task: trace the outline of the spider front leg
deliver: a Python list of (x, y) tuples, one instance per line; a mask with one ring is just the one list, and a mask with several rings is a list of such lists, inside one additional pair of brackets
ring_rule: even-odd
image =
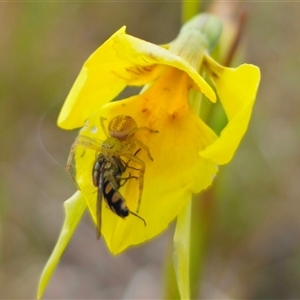
[(134, 140), (136, 139), (133, 140), (129, 143), (132, 143), (139, 146), (141, 148), (146, 152), (149, 158), (149, 159), (153, 161), (153, 157), (152, 157), (149, 149), (145, 144), (138, 140)]
[(110, 136), (108, 131), (104, 123), (104, 121), (108, 120), (104, 117), (102, 115), (100, 118), (100, 122), (102, 129), (106, 136), (107, 137), (109, 137)]
[[(126, 153), (132, 149), (134, 149), (137, 145), (146, 152), (149, 159), (153, 161), (153, 157), (151, 155), (149, 148), (142, 142), (136, 139), (135, 139), (128, 141), (122, 150), (120, 155), (122, 155), (122, 156)], [(139, 151), (138, 149), (134, 155), (138, 153)]]
[(67, 165), (68, 164), (74, 155), (77, 147), (80, 146), (81, 146), (85, 149), (83, 149), (83, 154), (80, 156), (84, 156), (86, 148), (87, 149), (95, 150), (99, 152), (100, 152), (101, 148), (100, 146), (101, 142), (99, 140), (91, 138), (87, 136), (82, 135), (78, 135), (73, 143), (71, 147), (69, 156), (67, 161)]
[(83, 135), (78, 135), (72, 145), (70, 151), (67, 161), (66, 165), (66, 169), (70, 175), (73, 181), (76, 182), (75, 178), (71, 172), (70, 169), (71, 166), (75, 171), (75, 165), (76, 165), (74, 157), (75, 157), (76, 148), (79, 146), (83, 146), (83, 150), (81, 156), (83, 157), (87, 149), (95, 150), (97, 152), (101, 151), (100, 150), (99, 141)]
[(151, 129), (151, 128), (146, 126), (142, 126), (142, 127), (133, 128), (128, 134), (127, 137), (127, 141), (138, 131), (145, 130), (151, 133), (159, 133), (159, 131), (157, 130)]

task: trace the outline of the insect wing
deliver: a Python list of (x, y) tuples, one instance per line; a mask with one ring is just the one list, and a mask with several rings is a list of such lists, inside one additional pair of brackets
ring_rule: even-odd
[(97, 239), (100, 239), (101, 235), (102, 213), (102, 207), (103, 189), (103, 184), (104, 180), (103, 176), (104, 176), (103, 172), (100, 172), (98, 185), (97, 204), (96, 213), (97, 235)]

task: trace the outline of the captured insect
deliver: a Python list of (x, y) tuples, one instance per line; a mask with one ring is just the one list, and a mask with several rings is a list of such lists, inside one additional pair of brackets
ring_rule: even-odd
[[(120, 187), (124, 185), (128, 180), (133, 179), (138, 180), (139, 192), (138, 203), (136, 212), (138, 213), (142, 197), (145, 169), (145, 162), (136, 156), (141, 150), (145, 151), (150, 160), (153, 160), (148, 147), (143, 143), (137, 139), (132, 138), (137, 131), (145, 130), (151, 133), (158, 133), (158, 131), (145, 126), (143, 127), (138, 127), (136, 122), (132, 117), (124, 115), (119, 115), (110, 121), (107, 129), (105, 126), (105, 118), (101, 117), (100, 120), (101, 127), (107, 138), (101, 143), (87, 136), (79, 135), (76, 139), (71, 148), (70, 154), (68, 158), (67, 167), (68, 172), (73, 159), (76, 147), (80, 145), (86, 148), (92, 149), (98, 152), (92, 171), (92, 179), (94, 186), (98, 188), (97, 203), (97, 237), (100, 238), (101, 232), (102, 197), (111, 210), (120, 217), (124, 218), (131, 214), (142, 220), (146, 226), (145, 220), (137, 214), (129, 210), (126, 205), (126, 201), (119, 191)], [(131, 176), (130, 171), (127, 177), (123, 175), (127, 169), (137, 170), (139, 176)], [(129, 162), (135, 162), (138, 166), (138, 168), (131, 166)], [(133, 153), (134, 148), (138, 149)]]

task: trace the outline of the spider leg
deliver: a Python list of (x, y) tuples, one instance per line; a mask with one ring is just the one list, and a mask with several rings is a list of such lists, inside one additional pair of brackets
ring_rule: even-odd
[(126, 142), (123, 148), (122, 149), (117, 151), (118, 155), (121, 156), (125, 156), (124, 154), (129, 152), (130, 153), (132, 149), (134, 149), (137, 145), (140, 149), (135, 152), (133, 156), (135, 156), (139, 151), (139, 150), (143, 149), (147, 154), (149, 158), (149, 159), (153, 161), (153, 157), (151, 155), (149, 148), (142, 142), (136, 139), (132, 139), (132, 140)]
[[(149, 158), (153, 161), (153, 157), (151, 156), (149, 148), (143, 143), (140, 141), (136, 139), (131, 139), (134, 134), (138, 131), (145, 130), (151, 133), (159, 133), (159, 131), (157, 130), (155, 130), (145, 126), (141, 127), (135, 128), (130, 131), (127, 136), (126, 141), (127, 146), (125, 147), (129, 150), (128, 151), (136, 145), (137, 145), (141, 148), (146, 151)], [(135, 152), (134, 156), (136, 154)]]
[(108, 131), (104, 123), (104, 121), (108, 120), (104, 117), (102, 115), (100, 118), (100, 123), (103, 131), (108, 138), (110, 136)]
[(69, 168), (73, 159), (77, 147), (80, 146), (84, 147), (83, 152), (81, 156), (84, 156), (86, 149), (87, 148), (93, 150), (95, 150), (99, 152), (101, 148), (100, 147), (100, 142), (97, 140), (95, 140), (86, 136), (80, 135), (78, 136), (77, 136), (74, 142), (71, 147), (67, 162), (66, 169), (69, 170)]
[(81, 146), (88, 149), (95, 150), (99, 152), (101, 149), (101, 140), (96, 139), (88, 137), (89, 136), (79, 135), (78, 135), (73, 144), (71, 148), (71, 149), (74, 147)]
[(158, 130), (154, 130), (146, 126), (142, 126), (142, 127), (135, 128), (131, 130), (128, 134), (127, 139), (128, 140), (138, 131), (145, 130), (151, 133), (156, 133), (160, 132)]
[(83, 147), (83, 151), (81, 155), (82, 156), (84, 156), (86, 149), (91, 149), (96, 151), (99, 152), (101, 148), (100, 149), (101, 142), (97, 140), (83, 135), (78, 135), (80, 136), (77, 136), (70, 149), (70, 152), (67, 161), (66, 165), (66, 169), (75, 185), (79, 188), (76, 182), (76, 168), (75, 155), (76, 149), (79, 145)]
[[(139, 171), (140, 170), (139, 168), (135, 168), (131, 166), (129, 166), (130, 161), (131, 161), (130, 159), (126, 162), (120, 158), (122, 162), (123, 163), (125, 168), (124, 171), (128, 168)], [(136, 156), (141, 150), (141, 148), (140, 148), (132, 155)], [(122, 154), (123, 153), (119, 154), (122, 155)]]
[(138, 140), (132, 140), (132, 142), (134, 142), (136, 144), (146, 152), (149, 158), (149, 159), (153, 161), (153, 157), (152, 157), (149, 149), (145, 144)]

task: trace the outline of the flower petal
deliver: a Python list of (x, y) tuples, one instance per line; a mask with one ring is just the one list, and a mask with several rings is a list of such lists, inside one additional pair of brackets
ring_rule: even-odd
[(97, 109), (110, 101), (122, 91), (126, 85), (134, 85), (141, 86), (153, 82), (164, 70), (164, 65), (175, 67), (187, 73), (195, 82), (195, 86), (213, 102), (217, 100), (214, 91), (198, 73), (194, 68), (193, 68), (183, 59), (164, 48), (126, 34), (124, 26), (119, 30), (92, 54), (85, 63), (72, 88), (63, 106), (58, 119), (58, 126), (67, 129), (71, 129), (83, 126), (85, 119)]
[(78, 191), (64, 203), (65, 209), (65, 214), (66, 214), (64, 223), (59, 237), (55, 247), (42, 273), (39, 284), (38, 289), (38, 300), (42, 297), (45, 290), (67, 246), (86, 208), (86, 203), (82, 194), (80, 191)]
[[(135, 134), (135, 138), (145, 144), (149, 149), (154, 160), (150, 160), (143, 150), (137, 156), (146, 163), (143, 194), (140, 209), (138, 214), (145, 219), (147, 226), (139, 219), (131, 215), (124, 220), (112, 212), (103, 204), (102, 215), (102, 233), (111, 251), (116, 254), (122, 251), (129, 246), (140, 243), (158, 234), (167, 227), (189, 201), (192, 193), (198, 192), (210, 185), (217, 170), (216, 165), (210, 161), (199, 156), (198, 152), (204, 149), (217, 138), (213, 131), (191, 111), (187, 104), (188, 88), (186, 81), (191, 80), (185, 73), (174, 69), (168, 76), (161, 78), (142, 94), (121, 101), (109, 103), (87, 119), (87, 126), (82, 129), (81, 134), (96, 139), (101, 139), (105, 138), (99, 124), (99, 116), (104, 116), (109, 120), (118, 115), (128, 115), (134, 118), (139, 126), (147, 126), (160, 132), (152, 133), (145, 131), (140, 131)], [(95, 220), (96, 189), (92, 184), (91, 171), (95, 158), (95, 151), (86, 149), (85, 153), (81, 150), (76, 150), (76, 165), (77, 181), (89, 204), (90, 210)], [(120, 190), (130, 210), (136, 213), (138, 194), (138, 181), (131, 179)], [(170, 82), (174, 85), (173, 89), (169, 88)], [(135, 172), (134, 176), (139, 176), (139, 172)]]
[(203, 151), (199, 152), (201, 156), (212, 160), (218, 164), (226, 164), (231, 160), (239, 144), (247, 129), (252, 112), (260, 79), (260, 73), (259, 68), (253, 65), (245, 64), (242, 65), (237, 68), (226, 68), (221, 66), (211, 59), (211, 58), (207, 56), (204, 62), (205, 70), (212, 80), (228, 119), (228, 123), (221, 133), (218, 139)]
[[(123, 35), (119, 37), (119, 43), (114, 44), (114, 48), (118, 55), (123, 57), (125, 60), (134, 62), (138, 66), (165, 65), (173, 67), (186, 72), (195, 83), (196, 87), (204, 94), (213, 102), (217, 100), (213, 90), (207, 83), (199, 74), (197, 70), (192, 67), (189, 63), (179, 56), (176, 55), (166, 49), (166, 47), (161, 47), (129, 35)], [(145, 84), (146, 82), (142, 83)]]
[(117, 75), (118, 69), (122, 69), (126, 68), (128, 64), (117, 57), (115, 52), (112, 47), (116, 38), (120, 35), (125, 34), (125, 26), (124, 26), (114, 34), (90, 56), (83, 66), (63, 106), (58, 118), (58, 126), (65, 129), (71, 129), (83, 126), (85, 119), (97, 109), (111, 100), (121, 92), (125, 87), (127, 83), (126, 78), (122, 78)]

